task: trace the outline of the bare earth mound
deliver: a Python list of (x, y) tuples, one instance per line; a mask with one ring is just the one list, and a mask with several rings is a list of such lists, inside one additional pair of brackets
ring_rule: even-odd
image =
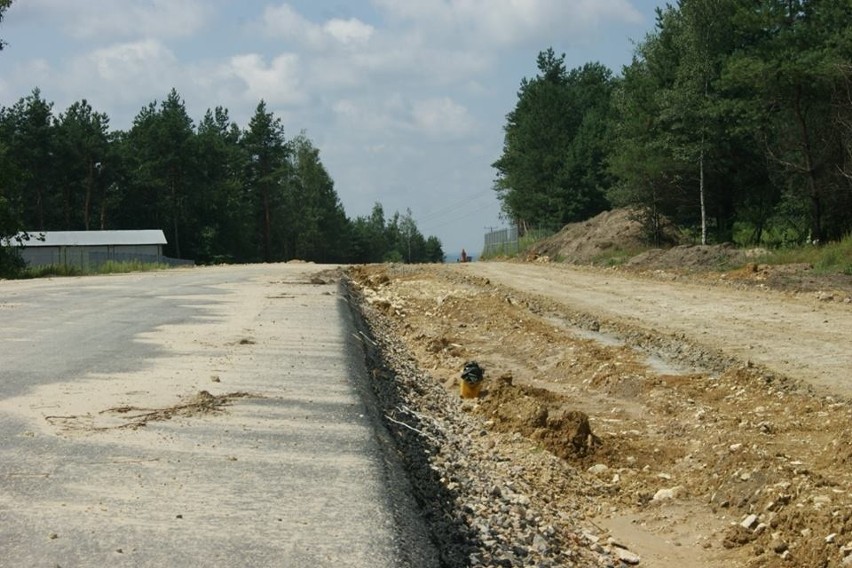
[[(556, 234), (533, 245), (524, 260), (539, 262), (557, 262), (576, 265), (617, 264), (619, 269), (642, 273), (653, 278), (665, 280), (673, 279), (699, 281), (706, 284), (719, 284), (747, 287), (769, 288), (799, 294), (813, 294), (821, 300), (852, 301), (852, 276), (841, 274), (815, 274), (810, 264), (769, 265), (760, 262), (767, 251), (763, 249), (740, 249), (729, 243), (710, 245), (683, 244), (645, 250), (648, 246), (638, 215), (630, 209), (617, 209), (603, 213), (586, 221), (567, 225)], [(673, 244), (679, 241), (677, 228), (669, 224), (664, 230), (666, 241)]]
[(745, 263), (748, 257), (745, 251), (738, 249), (733, 244), (724, 244), (720, 245), (682, 245), (667, 249), (652, 249), (634, 256), (626, 262), (626, 267), (637, 268), (701, 270), (706, 269), (723, 269)]
[[(529, 251), (530, 257), (576, 264), (591, 263), (603, 255), (607, 255), (623, 251), (625, 255), (646, 245), (641, 224), (634, 211), (625, 208), (604, 212), (586, 221), (568, 224), (556, 234), (534, 245)], [(676, 230), (672, 227), (666, 230), (667, 240), (677, 241)]]

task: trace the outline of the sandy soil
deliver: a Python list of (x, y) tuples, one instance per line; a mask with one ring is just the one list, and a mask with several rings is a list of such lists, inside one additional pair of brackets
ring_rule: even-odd
[(845, 395), (851, 395), (852, 343), (852, 303), (820, 301), (815, 297), (781, 294), (759, 289), (734, 290), (691, 283), (668, 283), (613, 271), (586, 270), (561, 266), (484, 263), (475, 267), (475, 274), (514, 289), (546, 297), (577, 311), (594, 315), (611, 322), (631, 324), (664, 334), (685, 336), (705, 349), (714, 349), (743, 361), (760, 364), (777, 373), (804, 380), (827, 391)]
[[(641, 565), (668, 568), (687, 566), (852, 566), (852, 408), (850, 404), (852, 356), (852, 305), (844, 294), (770, 290), (754, 286), (732, 286), (692, 279), (688, 281), (658, 273), (652, 278), (622, 272), (536, 264), (478, 263), (467, 265), (417, 267), (360, 267), (351, 273), (370, 306), (391, 322), (410, 353), (435, 382), (457, 392), (459, 373), (466, 361), (476, 359), (487, 371), (481, 398), (464, 406), (490, 436), (521, 436), (532, 444), (513, 446), (511, 460), (529, 466), (531, 453), (546, 451), (569, 463), (571, 473), (556, 479), (549, 473), (524, 476), (543, 500), (584, 514), (563, 519), (560, 529), (585, 536), (591, 526), (598, 534), (583, 540), (593, 547), (606, 538), (622, 543), (641, 556)], [(577, 416), (586, 415), (594, 435), (579, 435)]]

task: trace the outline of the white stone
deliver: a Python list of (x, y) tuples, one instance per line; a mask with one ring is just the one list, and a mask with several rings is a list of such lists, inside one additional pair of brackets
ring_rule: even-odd
[(615, 550), (616, 554), (620, 561), (630, 565), (638, 565), (641, 560), (640, 556), (628, 550), (621, 548), (616, 548)]
[(740, 524), (743, 528), (750, 529), (754, 528), (758, 521), (758, 516), (754, 514), (749, 514)]
[(683, 486), (674, 486), (676, 487), (665, 489), (661, 489), (656, 492), (653, 498), (653, 501), (662, 501), (676, 499), (683, 491)]

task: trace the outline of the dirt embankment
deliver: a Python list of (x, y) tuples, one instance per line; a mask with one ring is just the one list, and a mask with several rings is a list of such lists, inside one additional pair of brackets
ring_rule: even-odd
[(791, 293), (813, 293), (823, 300), (838, 300), (852, 302), (852, 275), (816, 275), (809, 264), (770, 265), (764, 261), (768, 251), (762, 248), (740, 249), (731, 244), (699, 245), (688, 241), (676, 227), (664, 219), (660, 221), (663, 247), (648, 249), (647, 233), (640, 220), (641, 215), (631, 209), (623, 208), (604, 212), (586, 221), (569, 224), (557, 233), (535, 244), (527, 252), (523, 260), (546, 264), (618, 266), (621, 271), (640, 274), (659, 280), (697, 281), (706, 284), (779, 290)]
[[(642, 309), (642, 280), (610, 271), (582, 270), (586, 289), (568, 278), (572, 271), (543, 266), (475, 264), (467, 266), (363, 267), (351, 272), (370, 322), (396, 346), (382, 377), (393, 379), (395, 359), (418, 371), (417, 387), (406, 390), (408, 414), (395, 415), (399, 422), (417, 416), (423, 432), (436, 440), (436, 452), (428, 461), (451, 495), (457, 522), (467, 527), (474, 547), (469, 566), (577, 565), (705, 566), (712, 567), (852, 566), (852, 405), (841, 377), (852, 334), (852, 307), (841, 293), (830, 298), (766, 291), (745, 293), (737, 287), (708, 286), (661, 276), (643, 282), (654, 290), (658, 303)], [(477, 400), (458, 399), (458, 375), (467, 360), (477, 360), (486, 370), (485, 390)], [(835, 378), (815, 387), (809, 382), (822, 368)], [(810, 312), (821, 318), (818, 329), (802, 329)], [(799, 323), (785, 320), (785, 302), (802, 317)], [(569, 547), (575, 556), (554, 557), (553, 549)], [(795, 341), (795, 337), (819, 336), (819, 342)], [(730, 317), (713, 307), (733, 306)], [(677, 328), (680, 319), (693, 321), (690, 328)], [(710, 333), (716, 320), (722, 333)], [(474, 484), (469, 476), (488, 480)]]

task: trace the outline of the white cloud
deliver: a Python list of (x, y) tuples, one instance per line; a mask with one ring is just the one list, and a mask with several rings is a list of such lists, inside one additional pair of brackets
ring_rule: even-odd
[(347, 137), (370, 140), (381, 139), (388, 141), (393, 140), (400, 132), (406, 128), (406, 105), (402, 97), (398, 94), (392, 94), (384, 97), (372, 97), (361, 100), (350, 98), (343, 98), (332, 104), (332, 109), (336, 117), (338, 125)]
[(191, 36), (206, 24), (211, 15), (211, 6), (199, 0), (74, 0), (26, 0), (12, 4), (15, 9), (20, 5), (20, 14), (23, 19), (56, 20), (73, 37), (78, 39), (99, 40), (121, 38), (167, 38)]
[(237, 78), (244, 86), (244, 100), (257, 101), (263, 99), (271, 104), (280, 105), (300, 104), (305, 102), (306, 95), (301, 86), (299, 56), (292, 54), (283, 54), (275, 57), (268, 65), (259, 54), (248, 54), (231, 57), (227, 64), (220, 69), (219, 76), (224, 79)]
[(261, 30), (266, 37), (284, 41), (288, 49), (299, 50), (303, 58), (303, 87), (319, 96), (360, 93), (380, 88), (391, 89), (416, 89), (418, 85), (432, 87), (452, 84), (465, 80), (491, 66), (494, 56), (476, 51), (466, 51), (458, 47), (435, 44), (422, 34), (388, 28), (376, 28), (356, 18), (334, 18), (321, 22), (311, 21), (287, 3), (265, 8), (262, 17), (251, 27)]
[[(402, 92), (418, 89), (430, 92), (462, 84), (469, 85), (497, 66), (502, 53), (516, 45), (543, 47), (552, 44), (588, 41), (597, 26), (610, 21), (632, 21), (641, 17), (627, 0), (373, 0), (373, 4), (387, 17), (379, 29), (354, 17), (312, 21), (287, 2), (266, 8), (257, 24), (265, 36), (286, 42), (288, 49), (301, 50), (303, 58), (301, 87), (322, 96), (361, 94), (379, 87)], [(426, 110), (417, 109), (415, 121), (422, 127), (437, 123), (425, 120)]]
[(118, 45), (93, 52), (88, 58), (95, 64), (100, 79), (110, 82), (123, 82), (154, 77), (162, 77), (164, 68), (177, 64), (177, 60), (172, 52), (157, 40), (149, 39), (143, 41)]
[(47, 85), (55, 74), (55, 71), (46, 59), (33, 59), (17, 65), (9, 72), (0, 77), (0, 106), (13, 104), (19, 97), (24, 96), (20, 90), (15, 91), (14, 87), (25, 85), (24, 89), (30, 89)]
[(606, 22), (640, 23), (643, 17), (628, 0), (421, 0), (414, 2), (407, 0), (373, 0), (373, 4), (387, 13), (390, 18), (409, 23), (415, 27), (441, 38), (454, 37), (461, 43), (486, 47), (508, 47), (533, 43), (539, 45), (560, 41), (569, 41), (574, 36), (587, 37), (595, 33), (596, 28)]
[(412, 114), (414, 127), (427, 135), (439, 137), (447, 136), (460, 137), (471, 133), (474, 125), (474, 121), (466, 108), (447, 97), (431, 99), (414, 102), (412, 109)]
[(277, 6), (266, 7), (262, 18), (261, 27), (267, 36), (293, 42), (312, 49), (318, 50), (366, 44), (371, 38), (375, 31), (373, 27), (355, 18), (343, 19), (331, 19), (322, 24), (315, 23), (304, 17), (288, 4), (284, 4)]
[(345, 45), (362, 44), (367, 43), (373, 35), (375, 31), (373, 27), (353, 18), (346, 20), (334, 19), (327, 22), (323, 27), (326, 33), (340, 43)]
[(315, 48), (321, 47), (323, 40), (323, 33), (320, 27), (306, 19), (297, 12), (288, 4), (283, 4), (279, 6), (268, 6), (264, 11), (261, 24), (262, 29), (268, 37), (285, 40)]
[(140, 93), (157, 97), (162, 93), (151, 93), (152, 89), (165, 84), (171, 86), (181, 74), (180, 65), (174, 53), (157, 40), (150, 39), (142, 41), (118, 44), (94, 51), (74, 59), (66, 73), (57, 79), (69, 92), (88, 93), (99, 93), (102, 99), (120, 103), (139, 100)]
[(336, 125), (347, 137), (360, 139), (366, 145), (387, 147), (388, 143), (398, 150), (400, 142), (410, 143), (412, 134), (418, 139), (424, 137), (443, 140), (463, 138), (473, 132), (476, 122), (466, 107), (448, 97), (427, 98), (414, 100), (400, 93), (394, 93), (384, 97), (373, 97), (360, 99), (342, 98), (333, 103), (331, 107), (336, 117)]

